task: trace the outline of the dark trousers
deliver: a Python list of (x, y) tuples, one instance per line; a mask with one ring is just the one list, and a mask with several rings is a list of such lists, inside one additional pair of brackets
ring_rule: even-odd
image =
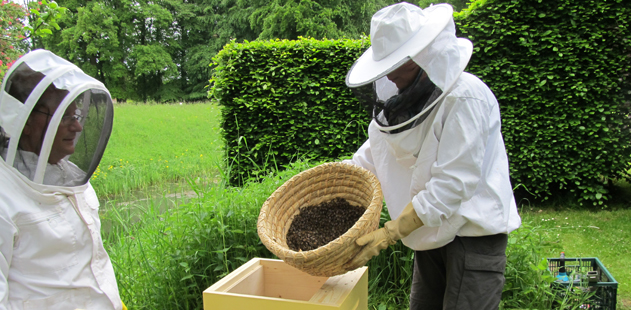
[(504, 275), (506, 260), (507, 234), (499, 234), (490, 236), (474, 237), (457, 237), (450, 243), (440, 248), (426, 251), (415, 251), (414, 260), (414, 268), (410, 299), (410, 310), (434, 310), (470, 309), (475, 310), (498, 309), (505, 280)]

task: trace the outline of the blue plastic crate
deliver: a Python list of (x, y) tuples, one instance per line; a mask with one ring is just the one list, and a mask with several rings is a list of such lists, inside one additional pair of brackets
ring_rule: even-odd
[[(616, 310), (618, 283), (601, 262), (598, 258), (589, 258), (565, 258), (565, 264), (566, 272), (571, 279), (568, 281), (558, 281), (553, 284), (561, 285), (565, 287), (569, 286), (571, 281), (576, 285), (584, 284), (596, 291), (595, 295), (588, 301), (588, 304), (584, 305), (586, 309), (607, 310)], [(560, 267), (560, 258), (548, 258), (548, 268), (556, 278), (558, 271)]]

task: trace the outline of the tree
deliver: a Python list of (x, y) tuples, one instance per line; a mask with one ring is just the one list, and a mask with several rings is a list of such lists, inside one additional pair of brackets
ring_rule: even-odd
[[(47, 47), (78, 65), (88, 74), (98, 79), (106, 85), (114, 98), (140, 100), (164, 100), (164, 86), (177, 79), (177, 66), (170, 55), (179, 47), (173, 25), (173, 15), (163, 7), (163, 3), (158, 1), (100, 0), (98, 1), (65, 1), (72, 12), (63, 22), (65, 28), (60, 35), (56, 36), (45, 42)], [(175, 97), (182, 96), (178, 93)]]
[(364, 1), (344, 0), (196, 0), (60, 0), (71, 12), (59, 24), (62, 29), (42, 42), (45, 47), (70, 60), (106, 85), (114, 98), (121, 99), (166, 101), (181, 100), (203, 100), (207, 97), (206, 87), (211, 74), (212, 57), (231, 41), (251, 41), (259, 39), (295, 39), (300, 36), (318, 38), (358, 38), (369, 33), (370, 17), (382, 7), (397, 2), (393, 0), (370, 0)]
[[(370, 31), (370, 22), (372, 15), (382, 8), (401, 1), (391, 0), (371, 0), (367, 1), (339, 0), (251, 0), (251, 4), (255, 9), (249, 19), (251, 27), (259, 34), (258, 39), (296, 39), (300, 36), (305, 37), (312, 37), (318, 39), (358, 38), (362, 35), (368, 35)], [(449, 0), (455, 10), (464, 8), (466, 0)], [(436, 1), (422, 0), (417, 3), (421, 7), (427, 7)]]
[(254, 40), (258, 36), (250, 29), (248, 18), (253, 10), (249, 5), (249, 1), (239, 0), (196, 0), (188, 1), (174, 0), (168, 2), (167, 7), (174, 16), (176, 31), (181, 35), (178, 39), (180, 50), (172, 56), (179, 66), (181, 88), (185, 94), (185, 99), (192, 100), (206, 99), (207, 93), (205, 88), (210, 77), (210, 64), (214, 55), (233, 39), (242, 40)]
[(303, 0), (275, 0), (271, 1), (257, 0), (252, 0), (252, 5), (256, 8), (249, 19), (252, 28), (259, 33), (258, 39), (272, 39), (276, 38), (287, 39), (296, 39), (300, 36), (305, 37), (336, 39), (344, 37), (351, 38), (358, 38), (363, 34), (368, 34), (371, 16), (381, 8), (399, 1), (385, 0), (359, 1), (347, 0), (329, 0), (325, 1)]

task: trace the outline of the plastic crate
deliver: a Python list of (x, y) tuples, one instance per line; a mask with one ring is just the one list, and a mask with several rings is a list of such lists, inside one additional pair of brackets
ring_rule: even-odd
[[(570, 277), (570, 281), (557, 281), (553, 284), (561, 285), (565, 287), (569, 286), (571, 281), (574, 286), (585, 285), (591, 289), (596, 291), (595, 295), (589, 300), (589, 304), (584, 305), (586, 309), (609, 310), (615, 310), (616, 308), (618, 283), (601, 262), (598, 258), (565, 258), (566, 273)], [(548, 267), (555, 277), (557, 276), (560, 263), (560, 258), (548, 258)]]

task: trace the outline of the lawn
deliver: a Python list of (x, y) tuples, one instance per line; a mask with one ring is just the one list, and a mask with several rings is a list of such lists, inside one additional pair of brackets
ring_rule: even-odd
[(524, 221), (540, 226), (538, 230), (545, 240), (549, 242), (550, 246), (545, 248), (544, 254), (548, 257), (559, 257), (561, 251), (565, 251), (566, 257), (597, 257), (605, 266), (619, 284), (618, 289), (618, 309), (631, 309), (631, 272), (629, 266), (631, 266), (631, 209), (613, 207), (596, 211), (559, 209), (542, 209), (534, 207), (523, 207), (521, 214)]
[[(258, 241), (255, 225), (258, 209), (271, 192), (290, 176), (274, 177), (259, 185), (253, 185), (242, 189), (225, 187), (219, 123), (220, 111), (218, 105), (207, 103), (178, 105), (138, 105), (120, 104), (115, 106), (114, 129), (106, 152), (92, 183), (103, 202), (101, 210), (104, 243), (114, 263), (121, 294), (130, 309), (155, 309), (150, 305), (160, 305), (160, 309), (187, 309), (193, 306), (183, 298), (195, 301), (201, 300), (201, 291), (216, 279), (247, 261), (248, 257), (269, 255)], [(623, 201), (605, 209), (589, 210), (570, 209), (566, 206), (539, 207), (526, 203), (521, 204), (520, 211), (524, 221), (541, 236), (543, 257), (557, 257), (562, 250), (569, 257), (598, 257), (619, 283), (618, 294), (618, 310), (631, 310), (631, 273), (627, 267), (631, 262), (631, 211)], [(400, 298), (372, 294), (371, 309), (400, 309), (402, 303)], [(289, 173), (295, 173), (309, 166), (299, 164)], [(404, 265), (410, 258), (403, 254), (397, 262)], [(409, 282), (409, 274), (395, 276)]]
[(200, 177), (216, 179), (219, 173), (217, 166), (222, 161), (221, 140), (219, 122), (219, 107), (214, 104), (158, 105), (147, 105), (117, 104), (115, 108), (113, 128), (111, 137), (101, 162), (91, 181), (100, 197), (128, 193), (132, 190), (151, 185), (167, 183), (186, 177)]

